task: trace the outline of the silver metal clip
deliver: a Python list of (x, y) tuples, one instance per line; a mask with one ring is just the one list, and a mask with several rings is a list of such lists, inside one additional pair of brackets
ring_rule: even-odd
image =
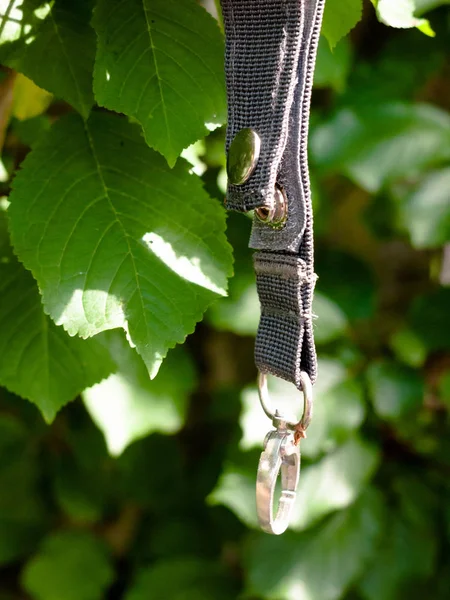
[[(256, 503), (258, 519), (262, 529), (268, 533), (278, 535), (284, 532), (288, 527), (300, 474), (300, 453), (299, 442), (301, 438), (306, 437), (305, 431), (309, 424), (312, 416), (312, 385), (307, 373), (301, 372), (301, 381), (304, 400), (303, 417), (296, 423), (283, 417), (277, 410), (273, 411), (269, 408), (269, 396), (267, 386), (267, 376), (263, 373), (259, 373), (258, 380), (258, 388), (261, 405), (267, 416), (271, 419), (275, 429), (269, 432), (266, 436), (258, 467), (256, 489)], [(276, 482), (281, 469), (281, 492), (275, 518), (274, 515), (274, 499)]]

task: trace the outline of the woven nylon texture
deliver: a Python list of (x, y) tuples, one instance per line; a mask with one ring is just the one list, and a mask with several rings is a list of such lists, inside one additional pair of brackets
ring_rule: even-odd
[(243, 186), (228, 185), (227, 208), (243, 211), (262, 206), (272, 206), (274, 185), (279, 184), (287, 195), (289, 211), (286, 225), (280, 230), (273, 229), (255, 219), (250, 246), (260, 251), (253, 256), (261, 309), (261, 318), (255, 346), (255, 362), (260, 371), (281, 377), (301, 387), (300, 371), (305, 369), (314, 383), (316, 376), (316, 361), (311, 310), (315, 279), (313, 260), (313, 222), (307, 156), (307, 145), (311, 91), (315, 60), (324, 4), (324, 0), (222, 0), (226, 39), (226, 70), (228, 101), (227, 150), (235, 134), (244, 127), (252, 127), (261, 136), (261, 153), (256, 170)]
[(227, 208), (240, 211), (247, 211), (260, 206), (270, 207), (273, 202), (273, 192), (280, 164), (286, 145), (290, 110), (293, 101), (303, 24), (301, 3), (293, 0), (222, 0), (226, 39), (226, 57), (225, 64), (228, 98), (228, 121), (226, 151), (237, 132), (246, 126), (256, 130), (261, 139), (261, 153), (255, 172), (247, 183), (241, 186), (229, 185), (227, 192)]

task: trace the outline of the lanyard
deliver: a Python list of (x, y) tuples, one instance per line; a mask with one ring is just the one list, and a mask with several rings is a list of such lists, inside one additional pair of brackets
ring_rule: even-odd
[[(257, 474), (257, 510), (261, 528), (270, 533), (280, 534), (287, 528), (299, 477), (300, 461), (299, 443), (311, 418), (312, 402), (312, 386), (316, 378), (317, 365), (312, 322), (312, 298), (316, 278), (313, 265), (313, 242), (311, 197), (307, 157), (307, 146), (311, 92), (315, 60), (325, 0), (221, 0), (226, 40), (225, 64), (228, 105), (228, 119), (226, 143), (228, 182), (226, 204), (228, 209), (244, 212), (256, 210), (249, 246), (257, 251), (253, 256), (261, 315), (255, 346), (255, 362), (259, 372), (258, 385), (262, 407), (276, 427), (266, 436)], [(296, 423), (271, 409), (267, 388), (267, 373), (294, 383), (304, 396), (303, 417)], [(273, 515), (275, 484), (281, 470), (282, 491), (277, 513)]]

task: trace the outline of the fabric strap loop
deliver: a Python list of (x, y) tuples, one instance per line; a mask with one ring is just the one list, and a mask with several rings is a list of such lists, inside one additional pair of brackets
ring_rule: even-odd
[(227, 152), (237, 133), (245, 128), (254, 129), (261, 141), (260, 155), (252, 175), (241, 185), (228, 184), (226, 204), (228, 209), (244, 212), (257, 208), (273, 207), (275, 186), (280, 186), (287, 199), (287, 220), (282, 228), (273, 228), (255, 217), (249, 246), (260, 251), (253, 256), (261, 307), (261, 318), (255, 346), (255, 360), (260, 372), (277, 375), (301, 387), (300, 372), (306, 371), (314, 383), (316, 376), (316, 360), (312, 321), (312, 297), (316, 278), (313, 267), (312, 210), (307, 155), (310, 101), (315, 60), (325, 0), (221, 0), (226, 39), (225, 65), (228, 100)]

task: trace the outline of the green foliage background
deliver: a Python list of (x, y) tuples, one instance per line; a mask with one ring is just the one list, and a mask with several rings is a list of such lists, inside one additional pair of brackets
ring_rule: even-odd
[[(301, 483), (291, 530), (279, 538), (258, 532), (254, 502), (255, 474), (262, 442), (270, 424), (258, 405), (252, 349), (259, 311), (248, 243), (251, 221), (245, 215), (225, 214), (223, 40), (219, 24), (194, 0), (0, 0), (0, 146), (0, 484), (0, 600), (236, 600), (445, 600), (450, 591), (450, 421), (450, 74), (448, 1), (430, 0), (327, 0), (316, 70), (311, 120), (310, 159), (315, 216), (317, 291), (314, 308), (320, 372), (315, 391), (314, 420), (302, 445)], [(299, 394), (284, 382), (273, 381), (272, 392), (279, 406), (297, 407)]]

